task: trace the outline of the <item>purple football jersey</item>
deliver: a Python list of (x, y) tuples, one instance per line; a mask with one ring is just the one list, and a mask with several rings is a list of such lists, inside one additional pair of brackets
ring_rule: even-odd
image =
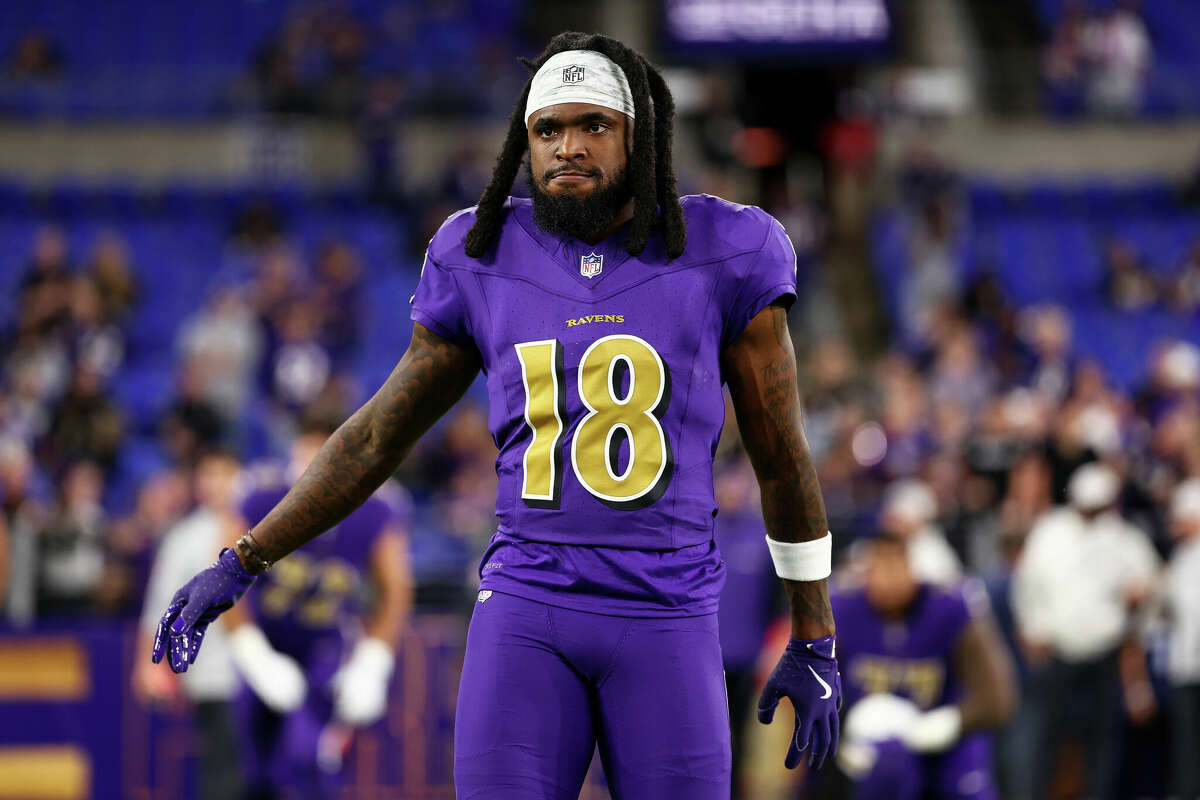
[(899, 619), (886, 618), (873, 609), (862, 588), (836, 589), (831, 593), (831, 602), (837, 623), (837, 653), (846, 705), (851, 706), (866, 694), (883, 692), (905, 697), (924, 710), (958, 700), (962, 689), (954, 666), (954, 650), (964, 630), (974, 617), (986, 612), (986, 596), (977, 582), (968, 580), (950, 590), (923, 583), (906, 617)]
[[(254, 618), (274, 647), (296, 658), (303, 664), (318, 661), (335, 666), (356, 620), (364, 611), (371, 549), (381, 532), (402, 522), (405, 512), (402, 493), (389, 487), (379, 492), (332, 529), (302, 546), (262, 575), (247, 595)], [(251, 526), (257, 524), (288, 492), (286, 483), (250, 488), (243, 496), (239, 505), (244, 520)]]
[(606, 613), (661, 616), (713, 612), (722, 579), (722, 565), (713, 540), (714, 500), (711, 465), (724, 415), (719, 356), (755, 315), (775, 299), (795, 299), (795, 253), (781, 225), (760, 209), (699, 195), (681, 198), (688, 227), (688, 247), (680, 257), (668, 260), (661, 237), (655, 235), (639, 258), (624, 251), (629, 225), (596, 246), (545, 232), (534, 223), (530, 200), (510, 198), (497, 244), (480, 260), (465, 256), (462, 240), (474, 221), (473, 208), (452, 216), (432, 239), (412, 308), (412, 319), (445, 338), (472, 345), (481, 355), (489, 393), (489, 425), (498, 449), (498, 530), (482, 561), (483, 587)]

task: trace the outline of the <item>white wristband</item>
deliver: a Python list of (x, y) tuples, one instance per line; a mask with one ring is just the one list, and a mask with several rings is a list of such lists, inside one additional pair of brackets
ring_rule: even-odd
[(792, 543), (775, 541), (768, 535), (766, 539), (777, 574), (780, 578), (799, 581), (813, 581), (828, 578), (831, 572), (832, 535), (828, 532), (825, 537), (816, 540)]

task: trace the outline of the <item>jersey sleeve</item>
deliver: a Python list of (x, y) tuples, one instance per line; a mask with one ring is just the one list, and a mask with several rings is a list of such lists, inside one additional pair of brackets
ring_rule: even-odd
[(788, 306), (796, 299), (797, 263), (795, 250), (786, 232), (780, 223), (765, 212), (761, 212), (766, 228), (766, 235), (760, 250), (748, 259), (748, 264), (738, 286), (734, 287), (734, 299), (727, 313), (722, 338), (722, 348), (733, 343), (744, 330), (752, 318), (775, 300), (783, 299)]
[(472, 338), (469, 331), (466, 303), (453, 273), (440, 265), (427, 253), (416, 292), (412, 299), (411, 318), (443, 338), (460, 343), (470, 342)]

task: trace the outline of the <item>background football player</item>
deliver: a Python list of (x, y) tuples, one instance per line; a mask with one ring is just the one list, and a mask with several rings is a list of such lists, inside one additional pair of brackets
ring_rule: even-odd
[(998, 798), (992, 763), (990, 730), (1002, 724), (1015, 708), (1016, 689), (1010, 657), (991, 618), (983, 586), (969, 580), (949, 589), (918, 580), (905, 539), (881, 534), (861, 543), (862, 584), (835, 589), (832, 599), (839, 623), (837, 645), (846, 697), (845, 741), (837, 762), (854, 783), (854, 798), (900, 800), (930, 795), (940, 798)]
[[(413, 603), (405, 530), (406, 502), (399, 487), (387, 485), (322, 537), (309, 543), (262, 578), (243, 604), (221, 619), (230, 625), (231, 657), (246, 686), (235, 711), (248, 798), (276, 797), (284, 785), (300, 798), (334, 797), (343, 759), (353, 728), (370, 724), (383, 716), (394, 663), (394, 652)], [(308, 417), (294, 443), (286, 473), (268, 468), (252, 473), (238, 508), (235, 531), (256, 523), (285, 495), (292, 481), (312, 460), (336, 425), (319, 415)]]

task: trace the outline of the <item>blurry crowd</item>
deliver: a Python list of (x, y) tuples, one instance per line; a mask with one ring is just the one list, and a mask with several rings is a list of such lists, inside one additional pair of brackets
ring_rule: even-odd
[(345, 5), (329, 3), (295, 7), (286, 15), (282, 27), (255, 52), (244, 77), (234, 89), (236, 100), (264, 111), (366, 120), (416, 105), (430, 112), (454, 114), (493, 110), (492, 101), (506, 96), (507, 83), (463, 80), (469, 74), (497, 74), (500, 60), (513, 50), (508, 37), (512, 19), (511, 4), (460, 1), (427, 5), (409, 2), (379, 4), (371, 17), (357, 14)]
[(1174, 313), (1190, 318), (1200, 313), (1200, 240), (1195, 243), (1179, 265), (1164, 266), (1148, 264), (1145, 259), (1130, 242), (1117, 238), (1107, 242), (1104, 255), (1106, 277), (1104, 287), (1107, 301), (1116, 310), (1134, 312), (1158, 308), (1164, 308)]
[[(806, 430), (818, 467), (831, 528), (848, 564), (857, 538), (882, 530), (907, 539), (914, 572), (930, 583), (951, 584), (969, 575), (983, 579), (1020, 674), (1021, 709), (998, 738), (998, 764), (1006, 797), (1046, 797), (1052, 786), (1069, 796), (1167, 797), (1172, 773), (1188, 798), (1200, 792), (1194, 767), (1198, 730), (1193, 697), (1200, 683), (1200, 563), (1200, 350), (1193, 341), (1163, 340), (1145, 354), (1144, 378), (1127, 390), (1107, 375), (1103, 364), (1078, 354), (1071, 308), (1050, 304), (1016, 305), (993, 273), (962, 279), (953, 242), (958, 209), (951, 194), (942, 187), (914, 193), (907, 201), (920, 219), (908, 243), (908, 270), (895, 303), (893, 344), (869, 362), (860, 360), (843, 337), (826, 335), (798, 343), (805, 383)], [(1133, 313), (1159, 306), (1195, 320), (1196, 249), (1173, 274), (1144, 268), (1130, 244), (1115, 240), (1108, 246), (1103, 294), (1112, 310)]]
[(1051, 108), (1059, 113), (1072, 115), (1085, 112), (1098, 116), (1122, 118), (1139, 114), (1153, 60), (1152, 42), (1135, 0), (1124, 0), (1101, 12), (1094, 11), (1082, 0), (1069, 0), (1042, 53), (1042, 72), (1050, 97)]
[[(187, 316), (173, 321), (174, 342), (148, 342), (136, 332), (153, 305), (119, 229), (101, 233), (76, 253), (63, 229), (49, 224), (36, 231), (10, 308), (0, 364), (0, 615), (20, 625), (94, 617), (127, 618), (137, 615), (155, 549), (160, 538), (197, 505), (196, 468), (210, 454), (252, 462), (284, 459), (305, 415), (344, 418), (375, 387), (364, 387), (357, 371), (367, 309), (360, 251), (345, 240), (330, 239), (305, 250), (287, 236), (274, 213), (251, 205), (232, 226), (226, 247), (231, 252), (226, 268), (215, 272)], [(425, 524), (467, 540), (488, 533), (494, 502), (493, 446), (483, 413), (468, 401), (408, 459), (401, 474), (423, 507)], [(168, 397), (144, 397), (165, 387), (129, 381), (165, 356)], [(450, 581), (461, 585), (466, 579), (465, 562)]]

